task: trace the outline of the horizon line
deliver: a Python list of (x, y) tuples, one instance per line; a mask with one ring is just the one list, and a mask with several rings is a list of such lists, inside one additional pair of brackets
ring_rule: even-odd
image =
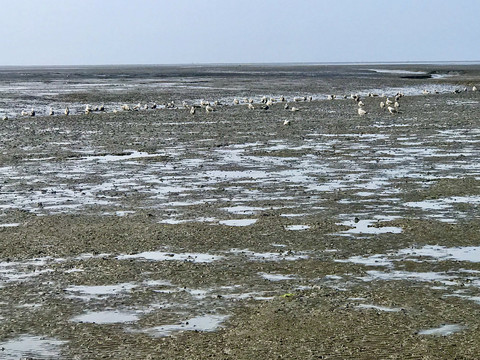
[(460, 65), (465, 64), (480, 64), (480, 60), (453, 60), (431, 61), (420, 61), (415, 60), (411, 61), (360, 61), (318, 62), (242, 62), (222, 62), (216, 63), (212, 62), (184, 63), (126, 63), (82, 64), (46, 64), (10, 65), (0, 65), (0, 68), (50, 68), (87, 67), (130, 67), (143, 66), (147, 67), (164, 66), (254, 66), (259, 65), (280, 66), (284, 65), (295, 66), (309, 66), (342, 65), (427, 65), (456, 64)]

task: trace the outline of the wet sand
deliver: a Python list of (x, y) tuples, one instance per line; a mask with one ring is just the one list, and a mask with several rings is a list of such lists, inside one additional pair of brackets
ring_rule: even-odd
[[(96, 113), (63, 117), (20, 117), (2, 122), (0, 228), (0, 343), (6, 358), (119, 359), (243, 359), (252, 358), (327, 359), (418, 358), (429, 359), (478, 359), (479, 347), (480, 260), (478, 207), (480, 202), (480, 132), (479, 127), (480, 93), (470, 90), (479, 78), (477, 67), (428, 67), (412, 65), (401, 69), (456, 75), (441, 79), (408, 79), (397, 73), (379, 73), (379, 78), (330, 80), (318, 86), (305, 69), (286, 78), (265, 74), (226, 79), (224, 69), (205, 81), (212, 85), (205, 98), (221, 98), (219, 88), (230, 87), (226, 98), (283, 93), (300, 112), (287, 111), (279, 101), (266, 110), (248, 110), (244, 104), (218, 106), (212, 114), (200, 109), (193, 116), (184, 108), (137, 111)], [(407, 89), (410, 94), (401, 99), (400, 113), (392, 116), (379, 107), (380, 97), (362, 97), (369, 114), (361, 118), (352, 99), (325, 100), (328, 84), (334, 84), (339, 99), (351, 85), (362, 91), (373, 89)], [(186, 89), (159, 96), (195, 102), (204, 96)], [(314, 101), (292, 101), (298, 94), (315, 94)], [(135, 90), (137, 99), (149, 97), (154, 90)], [(421, 94), (421, 88), (440, 89), (439, 94)], [(81, 102), (84, 95), (70, 94), (68, 100)], [(100, 94), (90, 94), (90, 102), (100, 102)], [(257, 84), (249, 95), (242, 90), (250, 84)]]

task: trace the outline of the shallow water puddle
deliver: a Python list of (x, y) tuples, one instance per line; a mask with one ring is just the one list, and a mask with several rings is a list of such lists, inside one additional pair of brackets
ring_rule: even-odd
[(20, 223), (7, 223), (3, 224), (0, 224), (0, 227), (16, 227), (20, 226)]
[(255, 224), (257, 221), (257, 219), (233, 219), (231, 220), (223, 220), (219, 221), (219, 224), (229, 226), (249, 226)]
[(310, 226), (308, 225), (288, 225), (284, 227), (286, 228), (284, 229), (291, 231), (295, 231), (306, 230), (310, 228)]
[(227, 315), (204, 315), (192, 318), (191, 318), (179, 324), (165, 325), (154, 327), (139, 331), (140, 332), (145, 332), (153, 336), (162, 337), (171, 335), (176, 332), (183, 331), (197, 331), (208, 332), (217, 330), (221, 325), (229, 316)]
[(446, 324), (436, 328), (434, 328), (422, 330), (417, 333), (420, 335), (430, 335), (443, 336), (447, 336), (461, 331), (465, 329), (466, 327), (461, 325), (455, 324)]
[[(52, 269), (41, 269), (40, 267), (45, 265), (42, 259), (38, 264), (33, 264), (28, 262), (20, 263), (14, 262), (10, 263), (8, 262), (4, 262), (0, 263), (0, 282), (8, 282), (27, 281), (30, 279), (46, 273), (49, 273), (55, 271)], [(32, 265), (34, 266), (32, 270)]]
[(73, 317), (70, 321), (77, 322), (87, 323), (106, 324), (123, 323), (134, 322), (139, 319), (139, 314), (132, 312), (125, 312), (114, 310), (108, 310), (106, 311), (93, 311), (89, 312)]
[(430, 257), (440, 261), (449, 260), (457, 261), (480, 262), (480, 247), (476, 246), (463, 247), (449, 248), (441, 246), (435, 245), (428, 245), (421, 248), (404, 249), (397, 252), (397, 254), (401, 256), (422, 257)]
[(185, 261), (197, 263), (208, 263), (220, 260), (224, 257), (221, 256), (201, 253), (179, 253), (179, 254), (167, 252), (157, 251), (152, 251), (129, 255), (120, 255), (116, 257), (118, 260), (139, 259), (155, 261)]
[(443, 273), (433, 272), (418, 272), (398, 271), (386, 272), (376, 271), (370, 270), (372, 271), (366, 271), (367, 276), (363, 277), (359, 277), (359, 279), (367, 282), (371, 281), (375, 281), (382, 280), (387, 281), (404, 280), (426, 282), (439, 282), (445, 285), (454, 285), (458, 284), (454, 281), (456, 277), (451, 275), (447, 275)]
[(73, 298), (78, 298), (87, 301), (93, 299), (98, 299), (130, 292), (130, 291), (138, 286), (130, 283), (121, 283), (123, 284), (109, 285), (87, 286), (81, 285), (75, 286), (71, 286), (65, 289), (65, 291), (71, 293), (68, 297)]
[(261, 207), (243, 206), (237, 205), (239, 206), (227, 207), (221, 209), (224, 210), (230, 213), (237, 214), (252, 215), (260, 211), (266, 210), (266, 208)]
[(165, 154), (150, 154), (146, 152), (142, 152), (131, 150), (131, 151), (125, 149), (124, 154), (118, 155), (107, 154), (103, 155), (89, 156), (79, 159), (85, 161), (96, 161), (100, 163), (105, 162), (111, 162), (127, 160), (146, 158), (159, 157)]
[(443, 210), (450, 210), (455, 204), (459, 204), (463, 203), (465, 204), (476, 205), (480, 204), (480, 196), (451, 196), (453, 197), (444, 198), (433, 200), (427, 200), (415, 202), (409, 202), (405, 203), (405, 206), (410, 207), (419, 208), (425, 211), (434, 210), (440, 211)]
[(339, 232), (338, 235), (344, 235), (349, 236), (347, 235), (368, 234), (380, 234), (391, 233), (396, 234), (400, 233), (404, 230), (400, 227), (384, 226), (386, 227), (376, 226), (370, 226), (373, 224), (379, 225), (379, 221), (373, 220), (354, 220), (348, 221), (337, 223), (337, 225), (342, 225), (352, 227), (354, 228), (347, 230)]
[[(426, 262), (427, 261), (433, 262), (440, 261), (455, 261), (480, 262), (480, 247), (474, 246), (449, 248), (447, 247), (436, 245), (427, 245), (421, 248), (410, 248), (402, 249), (384, 254), (376, 254), (368, 256), (353, 256), (346, 259), (336, 259), (335, 262), (348, 262), (370, 266), (383, 266), (392, 267), (395, 262), (404, 261)], [(433, 258), (429, 260), (424, 258)]]
[(52, 338), (29, 335), (23, 335), (16, 338), (0, 344), (1, 351), (0, 352), (0, 356), (2, 359), (15, 360), (22, 358), (27, 358), (46, 359), (57, 358), (60, 356), (61, 346), (68, 342)]
[(285, 214), (280, 214), (281, 217), (302, 217), (306, 215), (308, 214), (302, 213), (298, 213), (300, 214), (294, 213), (289, 214), (287, 213), (283, 213)]

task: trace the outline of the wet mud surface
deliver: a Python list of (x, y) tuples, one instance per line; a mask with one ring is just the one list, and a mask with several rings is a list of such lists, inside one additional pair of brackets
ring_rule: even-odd
[[(329, 78), (317, 89), (305, 71), (279, 77), (266, 73), (225, 78), (225, 68), (210, 76), (202, 74), (209, 99), (226, 99), (211, 114), (200, 108), (194, 115), (184, 108), (95, 113), (89, 115), (17, 117), (2, 122), (0, 156), (0, 357), (46, 359), (207, 359), (287, 358), (362, 359), (383, 358), (412, 359), (477, 359), (480, 353), (480, 223), (478, 219), (480, 199), (480, 93), (470, 90), (478, 79), (478, 68), (412, 68), (407, 70), (456, 76), (445, 78), (401, 78), (406, 74), (382, 73), (372, 78)], [(202, 89), (180, 89), (175, 94), (135, 86), (132, 91), (138, 99), (155, 96), (196, 102)], [(372, 88), (392, 98), (402, 88), (406, 95), (400, 99), (400, 112), (392, 116), (378, 105), (386, 98), (365, 96)], [(281, 91), (299, 112), (285, 111), (283, 102), (274, 102), (267, 111), (260, 108), (259, 99)], [(361, 93), (368, 115), (359, 117), (355, 101), (342, 97), (351, 85)], [(255, 97), (255, 111), (243, 104), (231, 105), (231, 98)], [(301, 92), (314, 95), (312, 101), (292, 101)], [(83, 93), (71, 93), (67, 101), (83, 102)], [(325, 95), (332, 86), (339, 99), (326, 101)], [(90, 93), (90, 102), (100, 101), (100, 94)], [(249, 84), (257, 84), (250, 95), (245, 91)], [(65, 95), (55, 97), (62, 104)]]

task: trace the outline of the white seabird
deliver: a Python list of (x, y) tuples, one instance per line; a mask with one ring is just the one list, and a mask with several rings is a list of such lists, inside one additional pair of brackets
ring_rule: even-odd
[(389, 106), (388, 108), (387, 108), (390, 113), (393, 114), (397, 113), (398, 112), (397, 108)]
[(358, 115), (362, 116), (368, 113), (368, 112), (361, 107), (359, 107), (358, 110)]

